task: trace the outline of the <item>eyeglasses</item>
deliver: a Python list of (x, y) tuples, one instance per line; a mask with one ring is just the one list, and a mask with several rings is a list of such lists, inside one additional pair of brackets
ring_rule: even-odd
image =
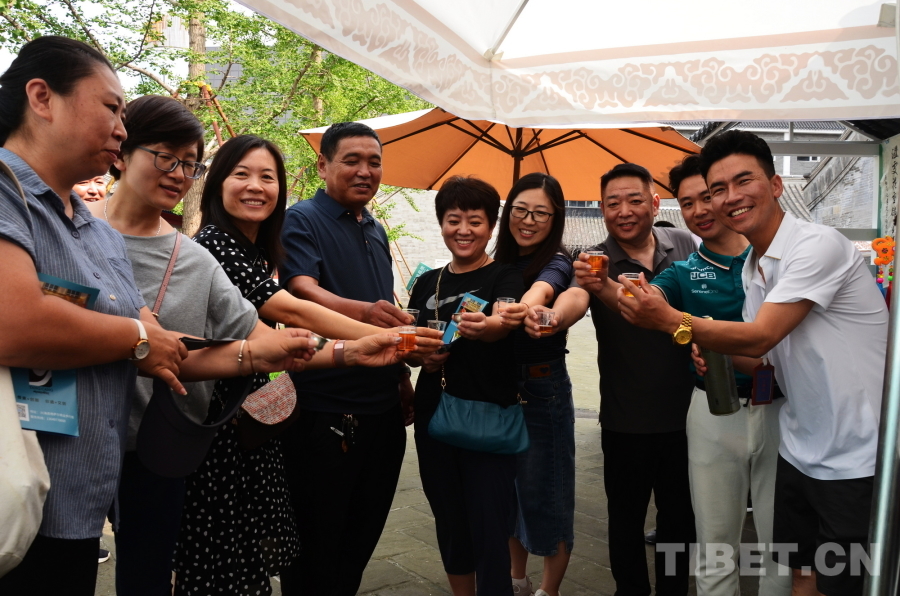
[(192, 179), (198, 179), (206, 169), (205, 165), (199, 162), (193, 161), (184, 161), (169, 153), (149, 149), (140, 145), (135, 148), (143, 150), (154, 155), (154, 165), (156, 169), (165, 172), (173, 172), (180, 164), (183, 172), (186, 177)]
[(545, 211), (531, 211), (522, 207), (514, 206), (511, 210), (511, 215), (516, 218), (521, 219), (525, 219), (530, 214), (536, 223), (544, 223), (548, 221), (553, 214)]

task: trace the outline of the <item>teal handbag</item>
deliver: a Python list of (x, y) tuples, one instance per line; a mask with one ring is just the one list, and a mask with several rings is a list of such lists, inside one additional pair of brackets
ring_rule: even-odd
[(453, 446), (475, 451), (500, 454), (516, 454), (529, 450), (530, 441), (521, 404), (519, 403), (505, 408), (493, 403), (461, 399), (443, 391), (441, 395), (439, 405), (428, 426), (428, 433), (435, 439)]
[[(458, 447), (474, 451), (499, 454), (516, 454), (529, 450), (530, 442), (521, 402), (505, 408), (494, 403), (462, 399), (449, 394), (443, 389), (438, 407), (428, 426), (428, 435), (437, 440)], [(435, 295), (435, 319), (438, 319), (439, 285), (443, 269), (438, 276)], [(441, 385), (445, 389), (446, 381), (443, 366)]]

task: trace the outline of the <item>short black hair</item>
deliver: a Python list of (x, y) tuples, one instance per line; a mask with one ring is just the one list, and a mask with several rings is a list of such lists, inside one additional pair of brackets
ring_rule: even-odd
[(601, 199), (605, 194), (606, 188), (609, 182), (616, 179), (626, 177), (638, 177), (647, 187), (649, 191), (653, 188), (653, 180), (652, 176), (648, 170), (642, 166), (632, 163), (623, 163), (617, 165), (601, 176)]
[(28, 102), (25, 87), (29, 80), (43, 79), (53, 91), (63, 96), (70, 95), (79, 81), (93, 75), (98, 67), (104, 67), (115, 73), (114, 68), (103, 54), (83, 42), (59, 36), (43, 36), (27, 43), (19, 50), (18, 54), (9, 67), (0, 77), (0, 146), (4, 145), (10, 135), (21, 127)]
[[(128, 137), (121, 145), (121, 153), (123, 157), (132, 154), (137, 147), (161, 143), (176, 148), (196, 145), (198, 162), (203, 162), (204, 146), (204, 132), (203, 125), (191, 111), (181, 102), (168, 96), (154, 95), (147, 95), (129, 102), (126, 107), (126, 115), (125, 127)], [(122, 173), (113, 165), (110, 169), (111, 175), (118, 180)]]
[(709, 170), (713, 164), (725, 158), (735, 154), (746, 155), (755, 157), (766, 176), (771, 179), (775, 174), (774, 160), (770, 149), (766, 142), (755, 134), (746, 131), (736, 130), (730, 130), (711, 137), (702, 149), (700, 155), (701, 159), (700, 166), (702, 175), (706, 178)]
[(685, 157), (680, 164), (673, 167), (669, 173), (669, 187), (675, 198), (678, 198), (680, 184), (686, 179), (695, 176), (702, 176), (700, 165), (701, 157), (697, 154), (690, 154)]
[(321, 140), (320, 149), (321, 154), (330, 162), (335, 156), (339, 143), (342, 139), (354, 137), (370, 137), (375, 139), (381, 148), (381, 142), (379, 137), (375, 130), (364, 124), (357, 122), (342, 122), (331, 125), (325, 132)]
[(444, 216), (448, 210), (455, 208), (466, 211), (484, 210), (491, 227), (496, 224), (500, 207), (500, 197), (498, 191), (490, 184), (474, 177), (452, 176), (443, 183), (435, 198), (435, 206), (438, 222), (442, 225)]
[(654, 222), (653, 226), (659, 228), (676, 228), (675, 224), (672, 223), (666, 220), (656, 220), (658, 221)]
[(284, 260), (284, 250), (280, 240), (287, 206), (287, 194), (286, 171), (281, 150), (272, 142), (254, 135), (240, 135), (226, 141), (217, 152), (207, 173), (200, 201), (201, 220), (199, 230), (211, 224), (231, 235), (236, 241), (246, 249), (254, 245), (240, 230), (235, 224), (224, 206), (222, 190), (225, 181), (246, 154), (255, 149), (263, 149), (269, 152), (275, 163), (279, 187), (276, 205), (271, 215), (260, 224), (255, 246), (263, 250), (268, 262), (269, 273), (274, 273)]

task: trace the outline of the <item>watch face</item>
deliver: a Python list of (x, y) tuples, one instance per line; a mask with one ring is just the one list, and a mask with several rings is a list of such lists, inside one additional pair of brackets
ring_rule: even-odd
[(690, 342), (692, 338), (692, 334), (690, 330), (681, 328), (674, 333), (674, 338), (677, 343), (682, 345), (686, 344)]
[(143, 340), (134, 347), (134, 359), (139, 360), (144, 358), (149, 355), (150, 349), (150, 344), (145, 340)]

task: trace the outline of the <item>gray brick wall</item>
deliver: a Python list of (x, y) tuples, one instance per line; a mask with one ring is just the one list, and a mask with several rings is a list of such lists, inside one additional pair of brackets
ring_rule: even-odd
[(875, 196), (875, 180), (874, 169), (877, 164), (875, 157), (852, 158), (848, 157), (832, 158), (804, 189), (804, 197), (808, 205), (815, 203), (810, 210), (814, 222), (838, 228), (869, 228), (876, 227), (873, 215)]

